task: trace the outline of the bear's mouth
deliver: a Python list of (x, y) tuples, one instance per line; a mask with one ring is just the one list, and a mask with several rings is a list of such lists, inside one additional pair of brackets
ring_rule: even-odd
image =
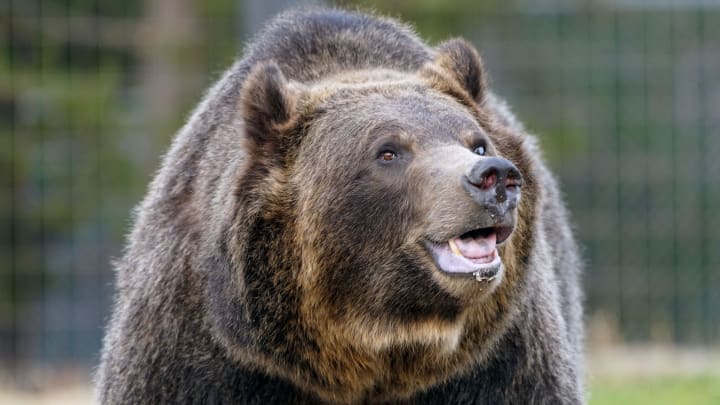
[(455, 276), (466, 276), (471, 275), (479, 280), (487, 280), (497, 276), (502, 264), (497, 250), (497, 246), (507, 240), (513, 230), (513, 226), (496, 226), (471, 230), (444, 242), (426, 241), (426, 246), (433, 257), (437, 266), (441, 272)]

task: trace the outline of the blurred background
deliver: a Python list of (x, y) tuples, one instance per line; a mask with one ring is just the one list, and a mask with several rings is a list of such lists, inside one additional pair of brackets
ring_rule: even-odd
[[(481, 50), (495, 90), (507, 99), (530, 130), (538, 134), (548, 161), (561, 180), (588, 266), (585, 276), (589, 389), (592, 403), (720, 404), (720, 214), (711, 212), (720, 205), (720, 0), (504, 0), (398, 0), (331, 3), (339, 6), (370, 8), (413, 24), (422, 37), (433, 43), (452, 36), (464, 36)], [(92, 401), (89, 387), (113, 293), (112, 259), (120, 256), (133, 205), (139, 202), (172, 137), (206, 90), (241, 52), (244, 42), (271, 16), (294, 3), (280, 0), (0, 0), (0, 385), (1, 403), (79, 403)]]

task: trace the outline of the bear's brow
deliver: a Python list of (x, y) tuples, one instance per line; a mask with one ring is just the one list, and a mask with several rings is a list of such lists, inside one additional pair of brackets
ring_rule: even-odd
[(404, 134), (406, 137), (407, 135), (406, 131), (400, 123), (392, 121), (381, 121), (376, 123), (369, 128), (370, 132), (381, 135), (397, 135), (401, 136)]
[(487, 138), (484, 132), (476, 129), (467, 130), (461, 131), (460, 136), (461, 140), (465, 141), (471, 144), (475, 144), (482, 141), (485, 141)]
[(375, 142), (382, 140), (395, 142), (409, 146), (415, 144), (416, 138), (412, 133), (408, 131), (406, 127), (396, 122), (390, 121), (383, 121), (385, 122), (380, 122), (370, 127), (370, 133)]

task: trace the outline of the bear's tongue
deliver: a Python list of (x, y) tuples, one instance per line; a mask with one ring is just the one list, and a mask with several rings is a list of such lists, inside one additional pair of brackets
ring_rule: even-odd
[(452, 252), (467, 259), (487, 259), (488, 261), (492, 261), (494, 252), (496, 247), (497, 237), (494, 232), (485, 237), (479, 236), (472, 238), (462, 238), (458, 237), (450, 240), (448, 243)]
[(463, 274), (476, 274), (484, 277), (494, 275), (498, 270), (501, 263), (496, 247), (497, 241), (497, 236), (495, 232), (489, 234), (477, 235), (469, 235), (464, 238), (457, 237), (452, 239), (445, 243), (435, 243), (428, 245), (436, 260), (438, 267), (443, 271), (448, 273)]

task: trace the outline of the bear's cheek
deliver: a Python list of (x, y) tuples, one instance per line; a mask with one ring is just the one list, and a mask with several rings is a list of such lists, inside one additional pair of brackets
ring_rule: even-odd
[(329, 310), (329, 315), (337, 322), (370, 322), (383, 329), (383, 325), (391, 325), (399, 321), (405, 324), (415, 324), (433, 320), (440, 320), (451, 324), (457, 321), (462, 312), (462, 302), (440, 287), (425, 264), (417, 258), (417, 251), (400, 251), (387, 258), (352, 256), (326, 263), (317, 281), (320, 287), (315, 290), (322, 292), (324, 303)]
[(317, 261), (315, 279), (336, 316), (343, 317), (348, 314), (345, 308), (364, 308), (363, 312), (372, 319), (390, 317), (394, 319), (432, 317), (452, 318), (457, 315), (456, 300), (440, 289), (433, 277), (431, 263), (418, 241), (419, 217), (413, 204), (412, 187), (396, 186), (388, 187), (369, 178), (367, 181), (357, 181), (350, 185), (335, 188), (335, 196), (326, 200), (333, 202), (325, 207), (315, 209), (313, 214), (319, 225), (311, 248)]
[(337, 252), (345, 252), (344, 256), (361, 256), (367, 258), (375, 256), (386, 258), (401, 248), (412, 234), (413, 223), (416, 222), (413, 202), (414, 196), (410, 195), (410, 188), (401, 184), (389, 183), (375, 183), (372, 178), (363, 178), (327, 191), (334, 194), (326, 207), (318, 207), (319, 218), (319, 228), (326, 237), (325, 243)]

